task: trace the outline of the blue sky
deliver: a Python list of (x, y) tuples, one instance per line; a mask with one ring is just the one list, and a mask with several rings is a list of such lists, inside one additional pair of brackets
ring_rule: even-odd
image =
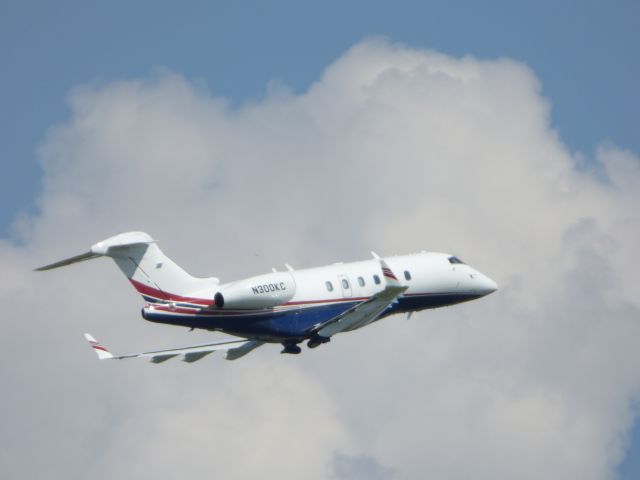
[[(552, 123), (570, 149), (590, 158), (603, 141), (640, 153), (637, 117), (640, 77), (637, 47), (640, 43), (640, 3), (628, 1), (598, 2), (439, 2), (332, 2), (174, 2), (152, 1), (124, 2), (56, 2), (4, 1), (0, 6), (0, 59), (3, 73), (0, 77), (0, 127), (3, 133), (0, 151), (3, 174), (0, 178), (0, 224), (6, 236), (17, 212), (31, 211), (39, 191), (41, 174), (37, 158), (38, 145), (44, 140), (48, 128), (68, 118), (67, 96), (73, 87), (85, 84), (103, 84), (115, 79), (144, 77), (159, 68), (167, 68), (194, 80), (202, 81), (214, 95), (227, 97), (236, 104), (262, 98), (269, 82), (276, 79), (297, 91), (304, 91), (333, 60), (362, 38), (378, 35), (419, 48), (430, 48), (455, 56), (472, 55), (483, 58), (509, 57), (529, 65), (541, 81), (542, 91), (552, 104)], [(630, 452), (620, 470), (621, 480), (640, 477), (640, 430), (635, 430)]]
[(66, 94), (76, 85), (145, 76), (161, 66), (172, 69), (192, 79), (202, 79), (214, 94), (226, 96), (238, 103), (261, 97), (269, 80), (278, 79), (297, 91), (306, 89), (326, 65), (363, 37), (380, 34), (415, 47), (433, 48), (456, 56), (471, 54), (481, 58), (510, 57), (527, 63), (541, 80), (544, 94), (553, 104), (553, 123), (569, 147), (590, 157), (598, 144), (608, 140), (623, 148), (640, 151), (636, 119), (640, 73), (635, 47), (640, 44), (639, 5), (630, 1), (600, 2), (452, 2), (401, 1), (397, 2), (186, 2), (147, 1), (125, 2), (60, 2), (4, 1), (0, 7), (0, 61), (3, 66), (0, 123), (3, 133), (0, 151), (5, 173), (0, 180), (0, 224), (5, 232), (16, 212), (29, 207), (38, 191), (39, 170), (35, 151), (50, 126), (67, 118)]

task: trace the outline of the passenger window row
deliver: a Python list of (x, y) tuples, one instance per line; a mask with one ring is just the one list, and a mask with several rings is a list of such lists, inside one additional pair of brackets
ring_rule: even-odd
[[(357, 280), (360, 287), (364, 287), (366, 284), (365, 280), (362, 276), (358, 276)], [(332, 292), (334, 288), (331, 281), (326, 281), (325, 284), (327, 291)], [(378, 274), (374, 274), (372, 277), (375, 284), (377, 285), (381, 284), (381, 280)], [(349, 289), (350, 287), (347, 279), (342, 279), (341, 281), (343, 289)], [(404, 276), (407, 281), (412, 279), (411, 273), (407, 270), (404, 271)]]

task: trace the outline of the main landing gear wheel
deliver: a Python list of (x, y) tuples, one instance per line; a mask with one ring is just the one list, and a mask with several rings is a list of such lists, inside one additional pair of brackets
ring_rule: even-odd
[(301, 352), (301, 348), (296, 344), (283, 344), (284, 349), (280, 352), (283, 354), (300, 354)]
[(324, 337), (319, 335), (315, 335), (308, 340), (307, 345), (310, 348), (315, 348), (322, 344), (326, 343), (330, 341), (330, 337)]

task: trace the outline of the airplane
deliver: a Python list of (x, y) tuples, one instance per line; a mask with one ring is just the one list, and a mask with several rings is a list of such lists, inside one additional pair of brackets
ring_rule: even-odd
[(151, 236), (143, 232), (125, 232), (93, 244), (88, 252), (35, 269), (45, 271), (100, 257), (111, 257), (146, 303), (142, 310), (142, 318), (152, 322), (223, 332), (234, 337), (213, 343), (115, 356), (89, 334), (84, 335), (100, 360), (113, 359), (148, 358), (155, 364), (180, 356), (187, 363), (195, 362), (216, 351), (223, 351), (227, 360), (235, 360), (268, 343), (282, 344), (284, 354), (300, 354), (303, 341), (312, 349), (330, 341), (334, 335), (359, 329), (390, 315), (404, 313), (409, 317), (416, 311), (447, 306), (480, 298), (498, 290), (495, 282), (453, 255), (429, 252), (383, 258), (373, 252), (369, 260), (295, 270), (286, 263), (286, 271), (274, 271), (240, 280), (222, 284), (218, 278), (196, 278), (186, 272), (163, 253)]

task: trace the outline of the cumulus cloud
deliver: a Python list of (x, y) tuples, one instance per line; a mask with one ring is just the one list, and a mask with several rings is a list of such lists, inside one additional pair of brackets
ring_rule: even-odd
[[(13, 240), (0, 240), (0, 261), (5, 272), (0, 287), (5, 313), (0, 340), (6, 360), (0, 369), (3, 384), (0, 471), (7, 477), (110, 477), (169, 478), (184, 474), (232, 477), (329, 478), (611, 478), (624, 453), (624, 439), (633, 422), (632, 406), (640, 387), (638, 280), (632, 267), (638, 264), (640, 159), (633, 153), (605, 144), (588, 163), (568, 150), (550, 126), (550, 107), (529, 67), (511, 60), (460, 58), (370, 39), (355, 46), (333, 63), (307, 91), (299, 94), (275, 87), (260, 101), (235, 106), (175, 73), (163, 72), (145, 79), (81, 87), (70, 93), (70, 119), (50, 130), (40, 149), (43, 173), (38, 215), (18, 220)], [(144, 229), (160, 241), (163, 250), (192, 273), (230, 280), (288, 262), (298, 267), (362, 258), (371, 248), (385, 255), (426, 249), (455, 252), (499, 282), (499, 292), (481, 301), (415, 315), (409, 323), (396, 316), (293, 359), (266, 347), (233, 364), (212, 356), (196, 364), (95, 363), (79, 335), (87, 330), (121, 350), (188, 344), (211, 336), (145, 323), (135, 314), (141, 302), (108, 261), (96, 261), (46, 275), (30, 273), (32, 267), (79, 252), (98, 240), (127, 229)]]

